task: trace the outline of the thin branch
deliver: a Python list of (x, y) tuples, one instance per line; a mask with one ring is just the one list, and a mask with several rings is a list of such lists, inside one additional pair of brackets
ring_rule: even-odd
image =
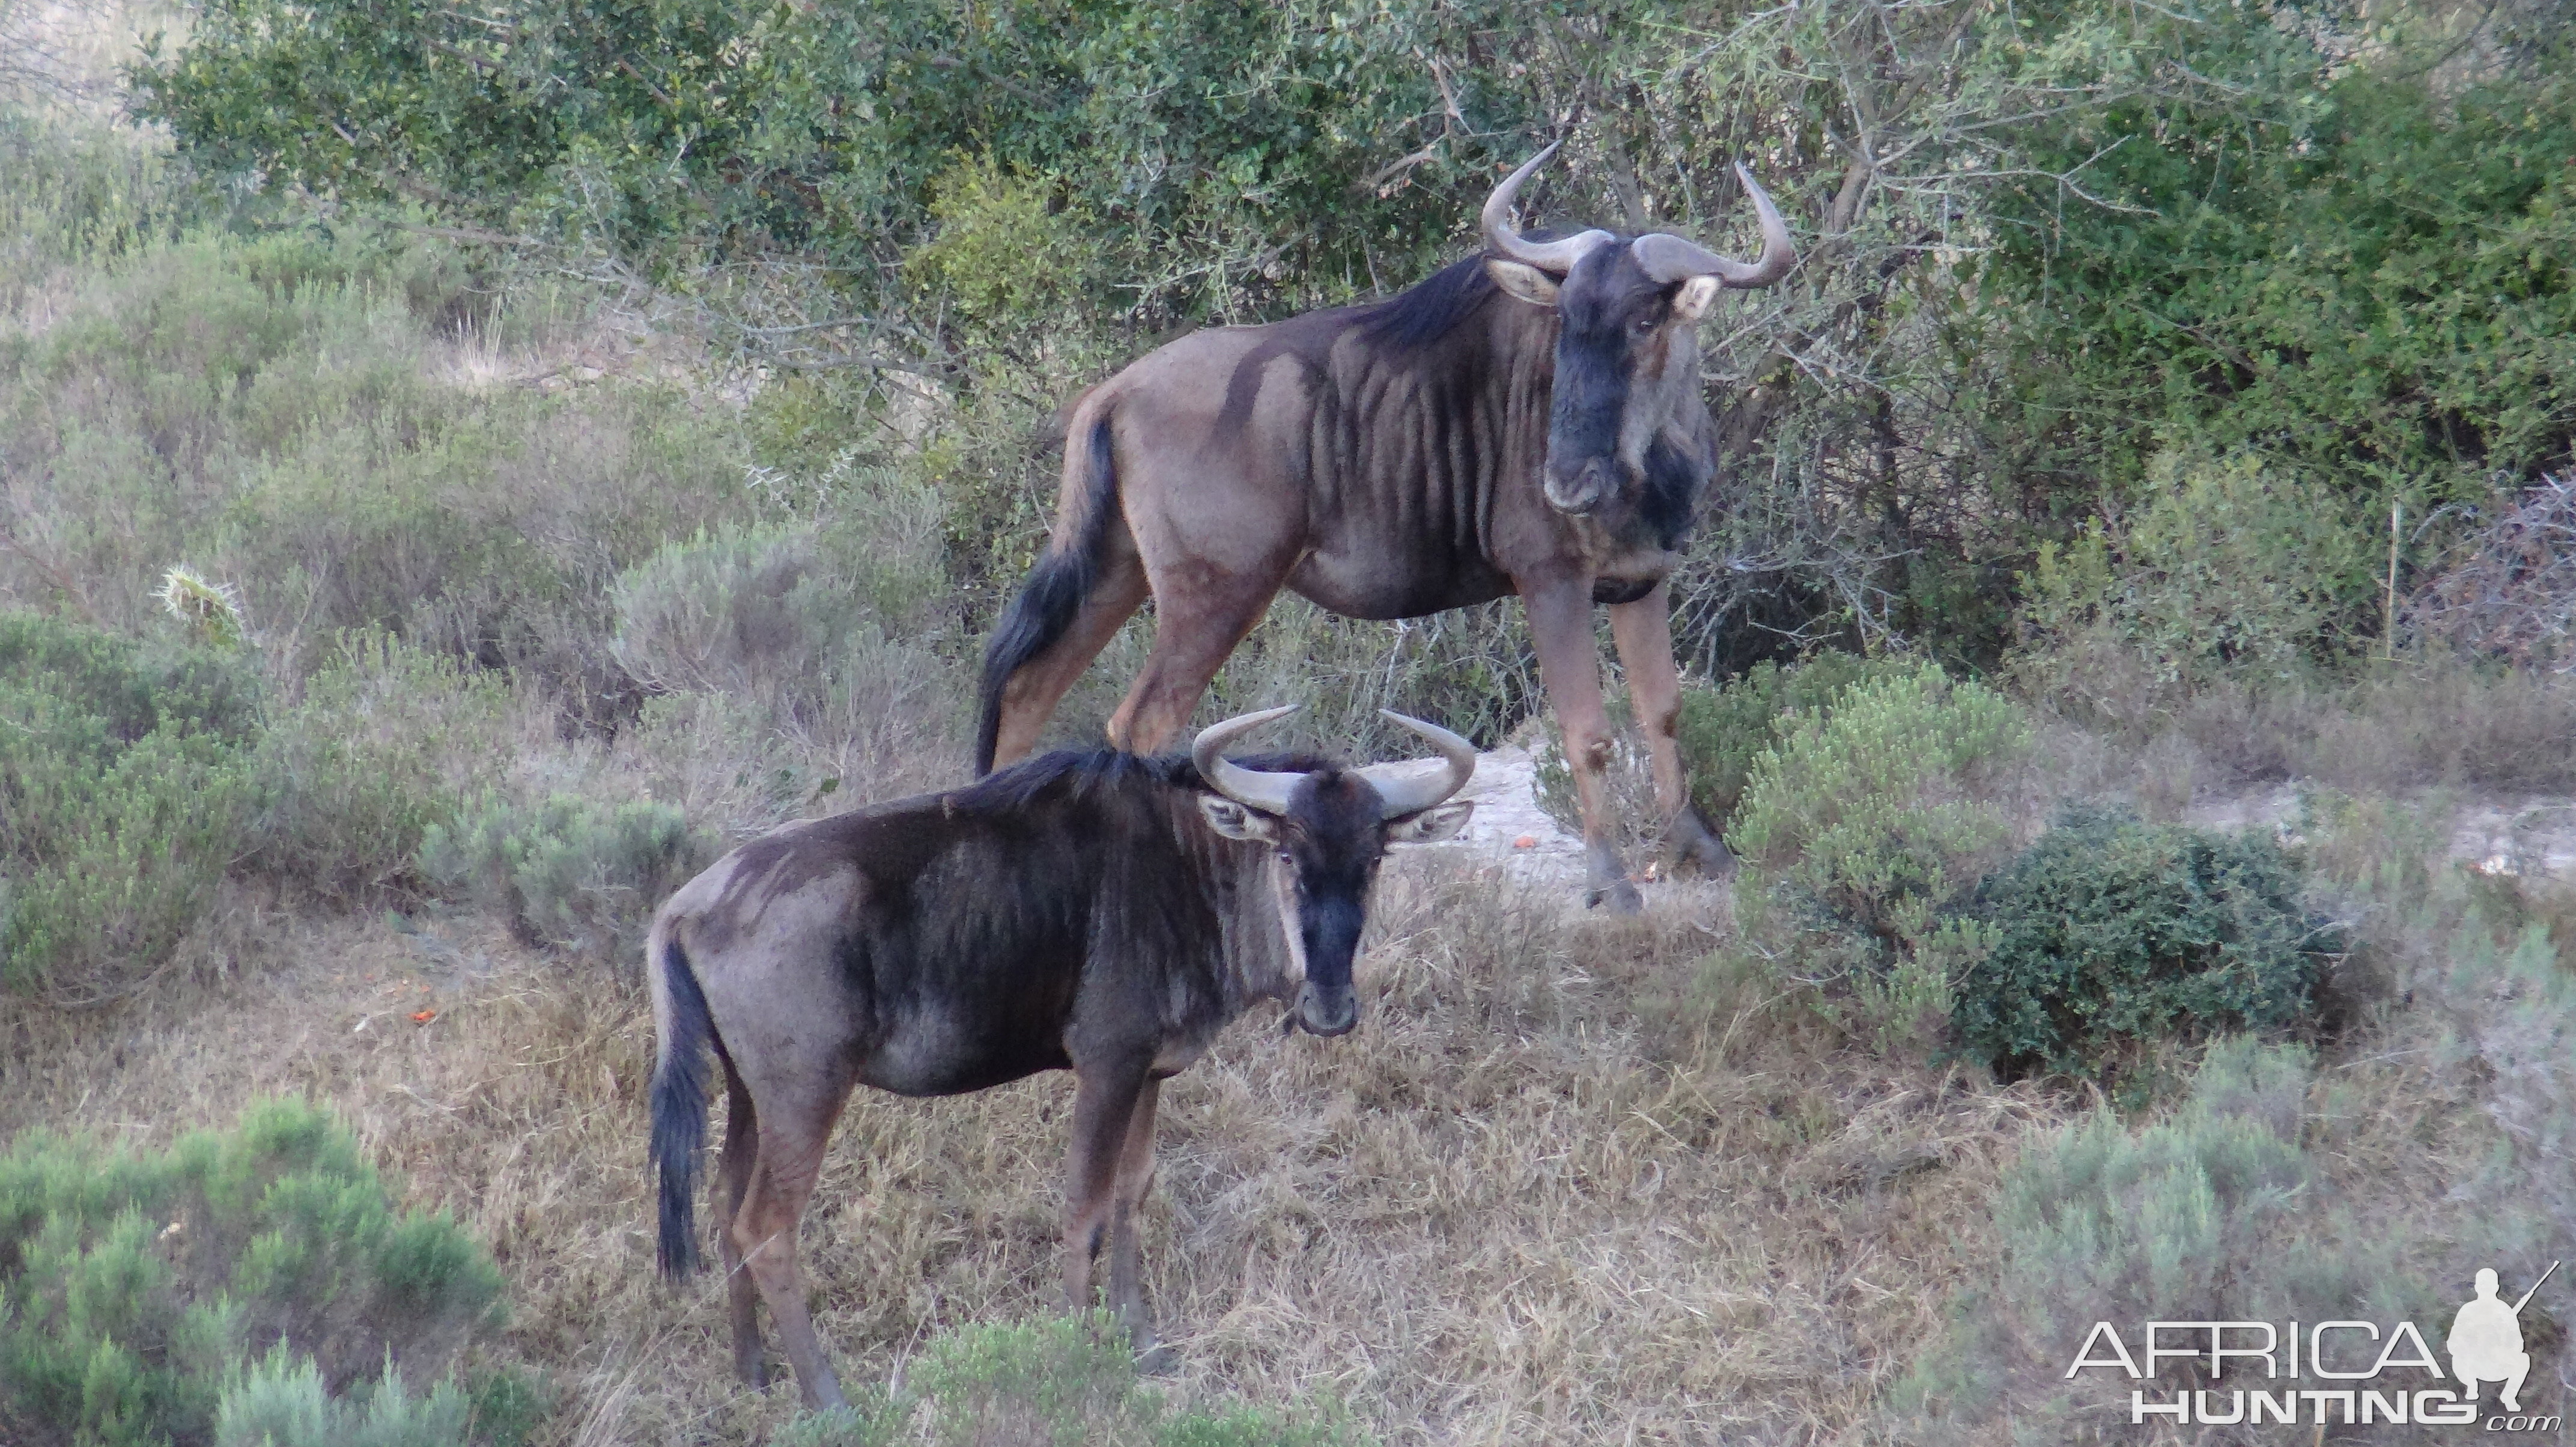
[(431, 51), (452, 57), (490, 74), (501, 74), (507, 69), (498, 62), (435, 39), (422, 36), (421, 43)]

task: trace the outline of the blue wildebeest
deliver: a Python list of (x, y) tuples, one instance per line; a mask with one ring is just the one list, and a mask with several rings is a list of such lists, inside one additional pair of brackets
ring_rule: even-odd
[(1759, 217), (1765, 249), (1757, 263), (1734, 262), (1673, 234), (1594, 231), (1540, 242), (1512, 228), (1511, 200), (1553, 145), (1503, 181), (1481, 212), (1486, 255), (1456, 263), (1400, 296), (1261, 326), (1200, 330), (1162, 347), (1083, 396), (1071, 412), (1058, 510), (1049, 546), (993, 635), (985, 657), (977, 767), (982, 772), (1028, 753), (1060, 698), (1150, 592), (1158, 605), (1151, 653), (1107, 728), (1117, 748), (1160, 749), (1186, 722), (1210, 679), (1284, 586), (1343, 616), (1413, 618), (1517, 593), (1523, 600), (1543, 681), (1561, 727), (1583, 817), (1591, 898), (1627, 911), (1640, 902), (1610, 835), (1603, 784), (1612, 744), (1593, 640), (1592, 606), (1605, 603), (1650, 757), (1668, 848), (1714, 871), (1729, 861), (1691, 803), (1675, 740), (1679, 701), (1665, 578), (1681, 559), (1714, 458), (1714, 430), (1701, 397), (1697, 324), (1721, 287), (1768, 287), (1795, 264), (1788, 231), (1766, 195), (1737, 167)]
[(757, 1386), (768, 1373), (753, 1301), (767, 1302), (808, 1405), (844, 1402), (811, 1323), (795, 1263), (795, 1236), (835, 1120), (859, 1083), (912, 1097), (968, 1093), (1055, 1068), (1077, 1074), (1067, 1188), (1065, 1287), (1076, 1307), (1090, 1304), (1096, 1255), (1110, 1252), (1109, 1298), (1141, 1349), (1151, 1341), (1139, 1279), (1133, 1214), (1149, 1184), (1158, 1083), (1196, 1061), (1225, 1026), (1262, 998), (1292, 1002), (1288, 1025), (1330, 1037), (1357, 1023), (1351, 969), (1384, 847), (1448, 837), (1474, 806), (1447, 802), (1475, 769), (1473, 747), (1439, 727), (1389, 714), (1438, 748), (1436, 772), (1415, 763), (1345, 767), (1308, 755), (1230, 762), (1220, 752), (1229, 741), (1289, 711), (1275, 708), (1205, 729), (1186, 760), (1101, 752), (1048, 754), (961, 788), (786, 826), (731, 853), (673, 894), (652, 923), (646, 956), (660, 1051), (651, 1087), (662, 1272), (677, 1279), (695, 1266), (693, 1202), (706, 1110), (705, 1049), (722, 1064), (730, 1118), (720, 1164), (719, 1255), (726, 1272), (738, 1373)]

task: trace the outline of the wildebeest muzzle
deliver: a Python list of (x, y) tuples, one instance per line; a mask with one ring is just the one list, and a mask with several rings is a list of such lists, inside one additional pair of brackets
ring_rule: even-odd
[(1356, 1026), (1359, 1013), (1356, 991), (1347, 987), (1337, 990), (1320, 990), (1311, 982), (1301, 987), (1294, 1007), (1283, 1022), (1283, 1034), (1300, 1029), (1312, 1035), (1329, 1038), (1348, 1033)]
[(1569, 515), (1584, 516), (1599, 510), (1616, 492), (1622, 470), (1612, 458), (1596, 456), (1586, 461), (1569, 479), (1553, 467), (1547, 468), (1543, 479), (1543, 492), (1551, 506)]

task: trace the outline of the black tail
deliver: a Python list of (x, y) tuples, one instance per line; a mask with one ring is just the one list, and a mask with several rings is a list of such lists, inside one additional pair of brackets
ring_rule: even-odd
[(664, 1036), (650, 1090), (652, 1115), (651, 1156), (659, 1174), (659, 1268), (665, 1278), (685, 1278), (695, 1267), (694, 1203), (700, 1152), (706, 1130), (706, 1054), (714, 1030), (705, 997), (679, 940), (667, 939), (659, 953), (668, 1002)]
[(1088, 441), (1081, 512), (1069, 536), (1057, 538), (1032, 569), (1021, 590), (1000, 621), (984, 655), (975, 768), (978, 777), (991, 772), (996, 751), (1004, 691), (1012, 675), (1063, 637), (1098, 579), (1100, 557), (1116, 517), (1116, 481), (1111, 420), (1105, 408), (1093, 423)]

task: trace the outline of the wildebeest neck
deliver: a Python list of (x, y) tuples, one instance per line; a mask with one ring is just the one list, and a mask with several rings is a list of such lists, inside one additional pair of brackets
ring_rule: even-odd
[[(953, 819), (987, 818), (1000, 825), (1035, 817), (1050, 823), (1044, 835), (1069, 841), (1068, 858), (1049, 861), (1044, 879), (1025, 879), (1020, 886), (1040, 897), (1060, 896), (1040, 914), (1086, 920), (1085, 933), (1170, 963), (1173, 986), (1157, 1013), (1172, 1028), (1200, 1029), (1211, 1007), (1220, 1025), (1257, 998), (1291, 998), (1297, 982), (1271, 883), (1272, 851), (1261, 844), (1218, 837), (1201, 818), (1196, 800), (1206, 787), (1187, 758), (1141, 756), (1100, 750), (1055, 752), (1028, 760), (945, 798)], [(1295, 773), (1329, 768), (1329, 760), (1288, 753), (1245, 760), (1247, 767)]]

